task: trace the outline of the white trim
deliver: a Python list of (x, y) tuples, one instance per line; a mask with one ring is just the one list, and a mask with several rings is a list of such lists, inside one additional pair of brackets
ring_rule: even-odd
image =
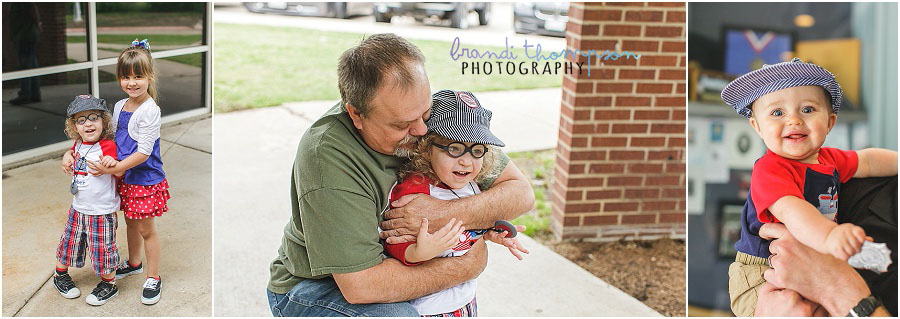
[(209, 50), (209, 45), (203, 45), (201, 46), (197, 46), (185, 48), (175, 49), (158, 52), (155, 52), (151, 54), (153, 58), (164, 58), (174, 56), (205, 52)]
[(213, 41), (213, 26), (214, 4), (211, 2), (207, 2), (206, 19), (205, 23), (206, 43), (204, 44), (210, 48), (204, 53), (207, 67), (206, 70), (206, 75), (205, 100), (208, 111), (211, 113), (213, 112), (213, 75), (213, 48), (210, 43)]
[(5, 81), (52, 74), (61, 73), (85, 69), (90, 69), (93, 63), (89, 61), (88, 62), (84, 62), (69, 64), (31, 69), (9, 72), (4, 72), (2, 75), (2, 80)]
[[(96, 2), (88, 2), (88, 21), (89, 21), (87, 33), (89, 56), (89, 60), (94, 61), (98, 59), (97, 41), (98, 33), (97, 35), (96, 8)], [(99, 65), (95, 62), (91, 64), (90, 76), (91, 80), (90, 88), (92, 96), (99, 96)]]
[[(43, 160), (53, 156), (57, 153), (60, 153), (70, 148), (73, 142), (70, 140), (63, 141), (30, 149), (4, 156), (2, 156), (3, 170), (5, 170)], [(176, 123), (191, 118), (210, 114), (206, 108), (197, 108), (161, 117), (162, 125)]]

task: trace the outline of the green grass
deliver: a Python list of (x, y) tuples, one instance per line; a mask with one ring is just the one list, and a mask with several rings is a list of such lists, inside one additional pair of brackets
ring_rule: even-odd
[[(97, 12), (97, 21), (98, 27), (105, 27), (116, 26), (127, 27), (150, 26), (193, 26), (202, 20), (202, 11), (196, 11), (194, 12)], [(74, 22), (72, 12), (68, 11), (65, 19), (67, 27), (83, 27), (86, 20), (79, 22)], [(86, 17), (86, 11), (83, 11), (83, 18)]]
[[(116, 44), (120, 44), (124, 47), (132, 42), (136, 37), (140, 40), (147, 39), (150, 43), (152, 49), (154, 45), (190, 45), (202, 41), (202, 35), (198, 34), (194, 35), (170, 34), (133, 35), (117, 34), (100, 34), (98, 37), (98, 43)], [(86, 39), (85, 36), (67, 36), (67, 43), (86, 43)]]
[(166, 60), (198, 67), (202, 67), (202, 54), (198, 53), (193, 54), (182, 55), (164, 58), (161, 59)]
[[(215, 23), (215, 29), (215, 111), (220, 112), (280, 105), (285, 102), (340, 99), (337, 84), (337, 65), (339, 56), (347, 49), (359, 43), (364, 35), (360, 34), (262, 26), (256, 26)], [(448, 88), (475, 91), (489, 91), (557, 87), (561, 85), (562, 75), (495, 75), (479, 75), (461, 75), (461, 61), (453, 61), (450, 57), (450, 43), (448, 38), (448, 42), (439, 41), (411, 40), (426, 56), (426, 68), (432, 89)], [(499, 51), (496, 47), (463, 45), (481, 50), (489, 49)], [(517, 54), (524, 61), (524, 50)]]
[(535, 208), (513, 220), (513, 224), (522, 225), (526, 226), (525, 234), (529, 236), (550, 232), (549, 226), (551, 215), (551, 211), (549, 195), (549, 186), (552, 182), (552, 174), (555, 162), (555, 150), (547, 150), (543, 151), (536, 151), (512, 153), (508, 154), (511, 159), (531, 181), (535, 196)]

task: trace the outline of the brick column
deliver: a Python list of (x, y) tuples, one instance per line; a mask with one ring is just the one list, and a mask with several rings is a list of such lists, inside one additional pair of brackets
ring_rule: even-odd
[[(558, 238), (581, 238), (593, 240), (646, 239), (665, 237), (685, 238), (685, 109), (686, 74), (685, 3), (574, 3), (570, 6), (566, 45), (569, 50), (630, 52), (642, 55), (639, 59), (620, 57), (616, 60), (591, 58), (591, 73), (564, 75), (559, 136), (553, 184), (551, 190), (553, 219), (550, 226)], [(587, 62), (587, 57), (574, 57), (575, 62)]]

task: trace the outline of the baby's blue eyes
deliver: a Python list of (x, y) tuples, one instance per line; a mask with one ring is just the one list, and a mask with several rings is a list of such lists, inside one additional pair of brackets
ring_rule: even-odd
[[(811, 106), (806, 106), (801, 109), (801, 113), (812, 113), (815, 109)], [(786, 113), (783, 111), (779, 109), (775, 109), (777, 110), (773, 110), (770, 114), (773, 116), (782, 116)]]

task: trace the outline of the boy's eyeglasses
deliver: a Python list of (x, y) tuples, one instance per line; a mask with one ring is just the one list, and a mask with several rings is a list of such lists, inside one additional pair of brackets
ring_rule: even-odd
[(96, 113), (92, 113), (86, 116), (81, 116), (75, 119), (75, 122), (79, 125), (83, 125), (88, 119), (92, 122), (96, 122), (101, 118), (100, 114)]
[(477, 143), (467, 148), (464, 143), (458, 142), (453, 142), (446, 145), (442, 145), (432, 142), (432, 145), (441, 149), (447, 152), (450, 157), (454, 158), (458, 158), (462, 156), (467, 152), (471, 154), (474, 158), (482, 158), (486, 154), (487, 150), (487, 145)]

